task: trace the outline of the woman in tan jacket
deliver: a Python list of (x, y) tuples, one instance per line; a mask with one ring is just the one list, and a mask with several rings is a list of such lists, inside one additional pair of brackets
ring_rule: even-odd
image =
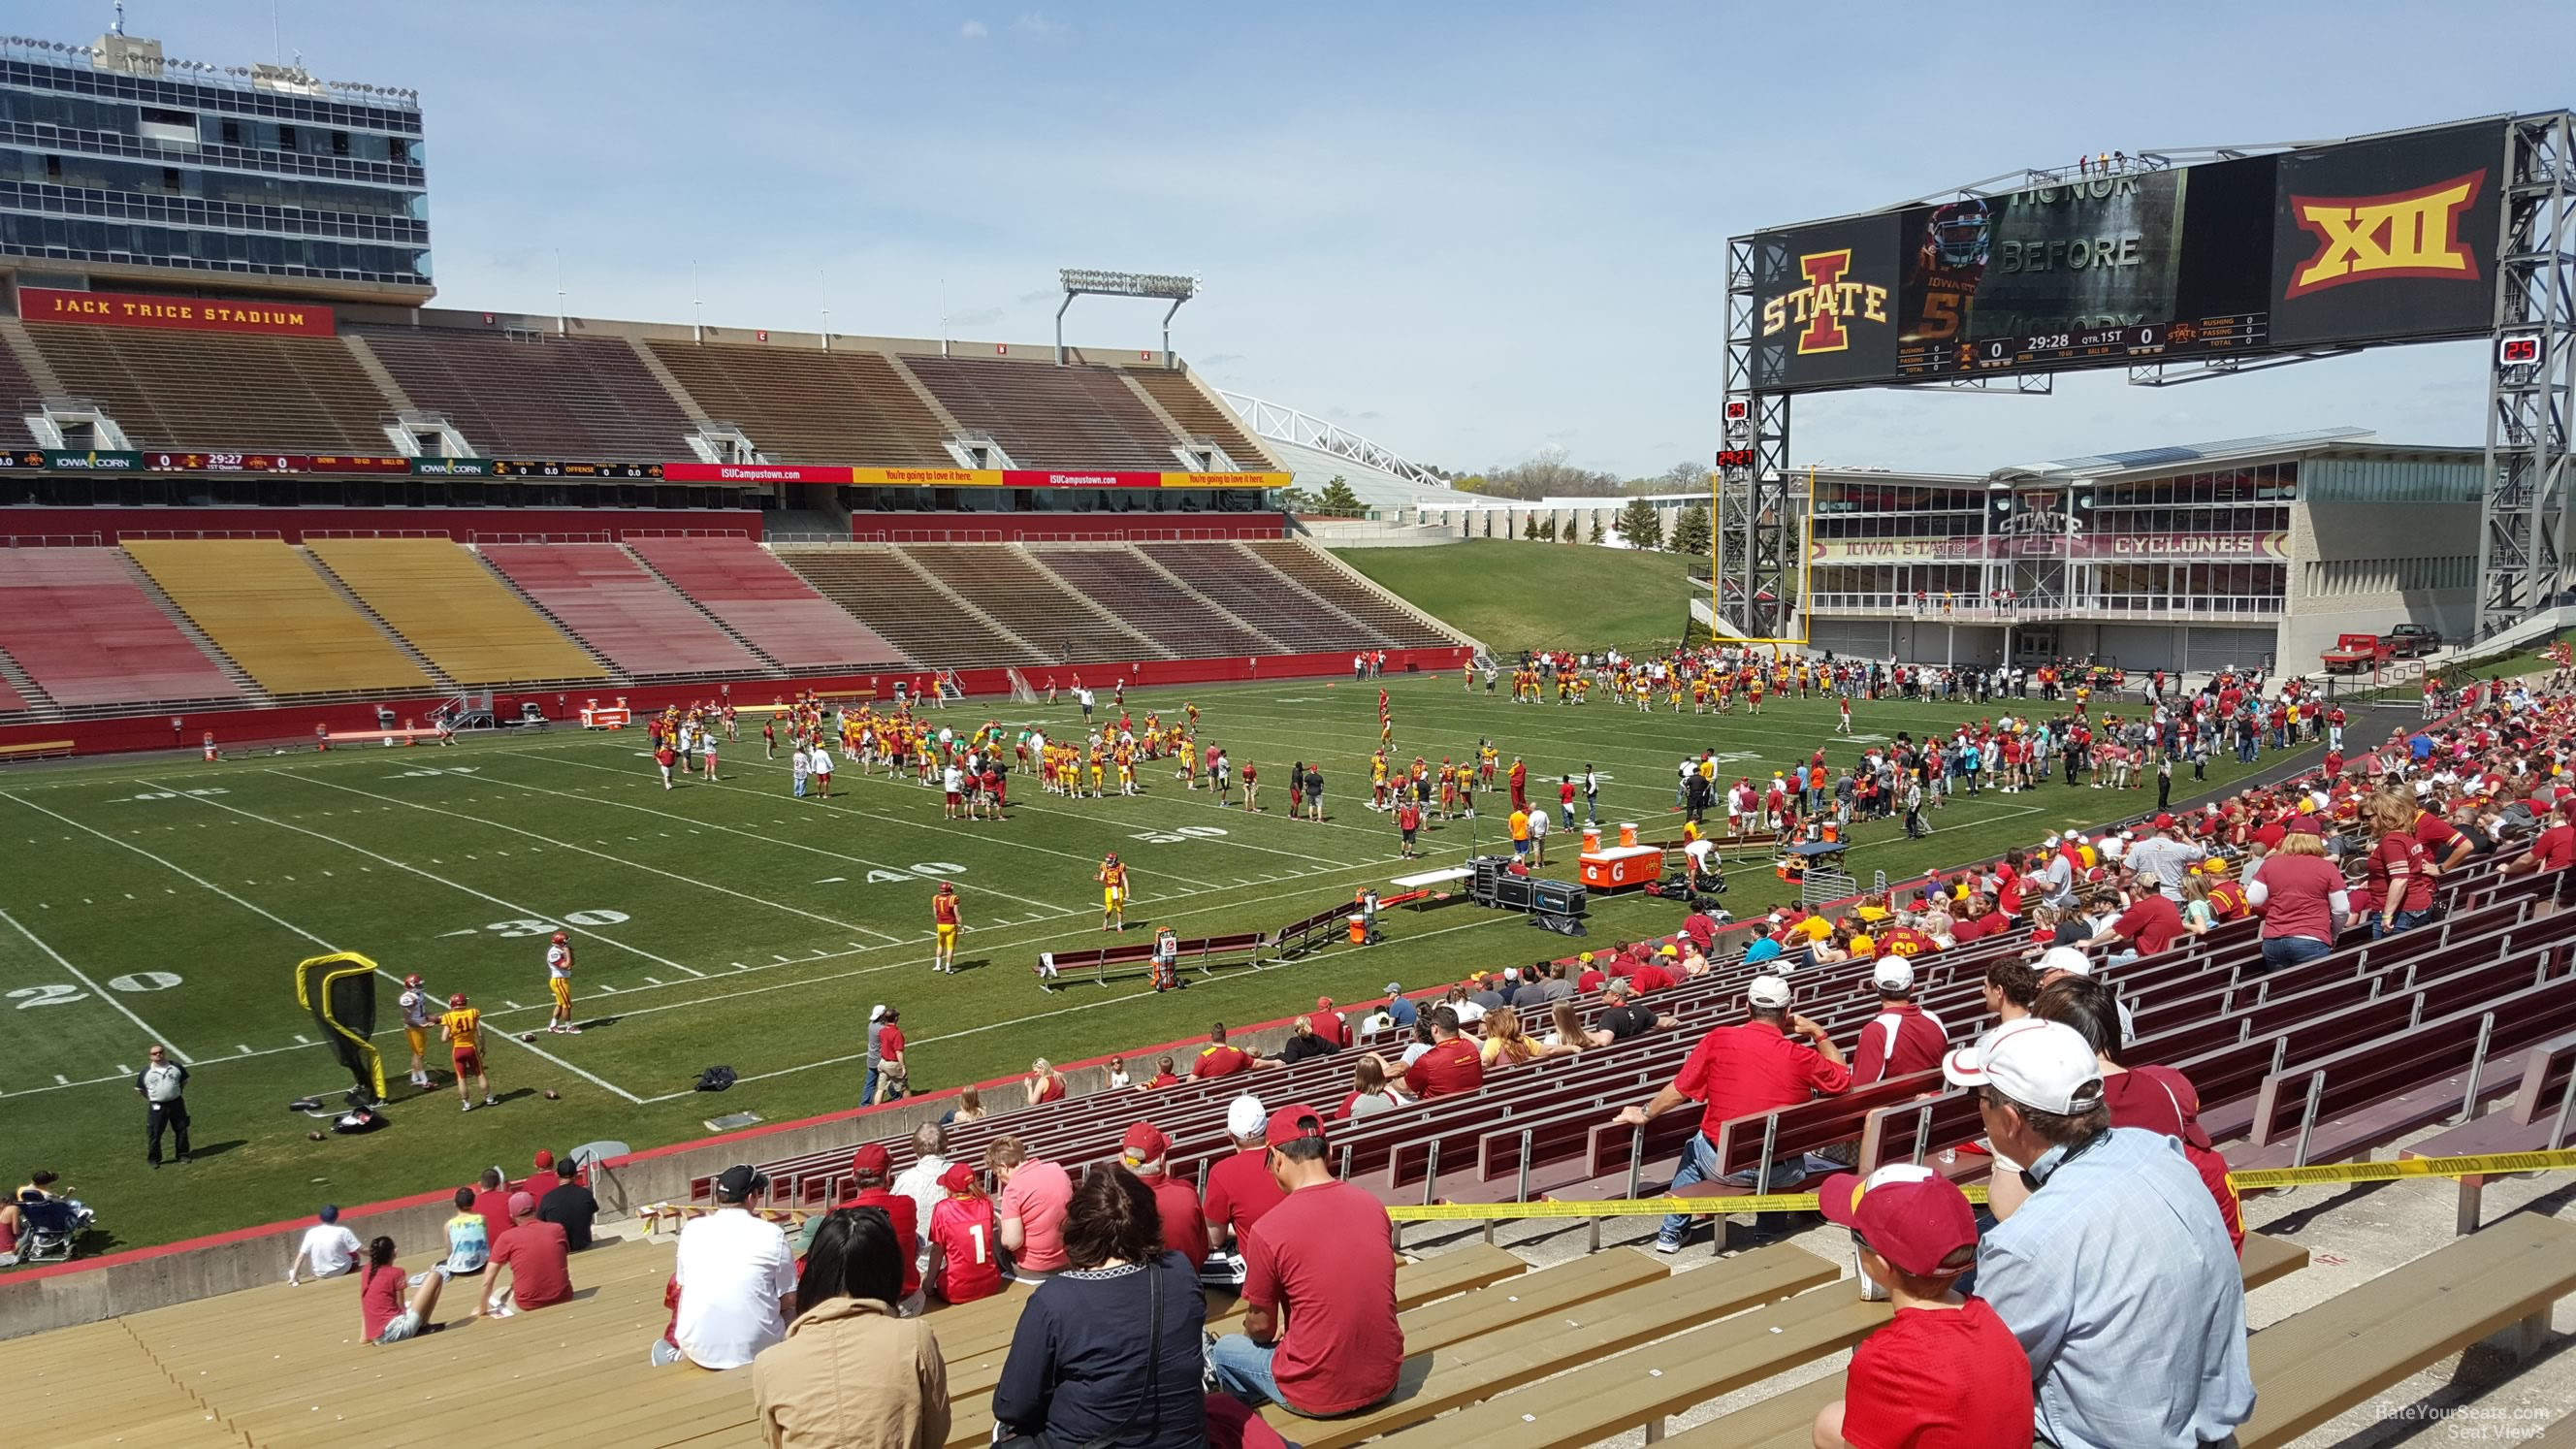
[(899, 1244), (892, 1223), (880, 1208), (836, 1210), (824, 1221), (808, 1251), (796, 1301), (805, 1308), (788, 1327), (786, 1339), (761, 1353), (751, 1365), (757, 1423), (770, 1449), (943, 1449), (951, 1420), (942, 1354), (928, 1322), (895, 1318), (908, 1244)]

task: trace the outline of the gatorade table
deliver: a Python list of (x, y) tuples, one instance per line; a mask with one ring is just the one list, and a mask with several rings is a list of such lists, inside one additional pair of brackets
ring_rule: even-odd
[(1665, 852), (1661, 847), (1639, 844), (1635, 823), (1620, 824), (1618, 846), (1603, 846), (1596, 831), (1586, 830), (1579, 860), (1580, 880), (1590, 890), (1609, 890), (1641, 886), (1660, 879), (1664, 872)]

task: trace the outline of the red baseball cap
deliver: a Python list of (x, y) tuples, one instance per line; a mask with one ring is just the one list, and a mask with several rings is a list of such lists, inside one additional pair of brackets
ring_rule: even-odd
[(2160, 813), (2154, 817), (2153, 824), (2154, 828), (2161, 829), (2171, 828), (2175, 823), (2175, 818), (2169, 813)]
[(1274, 1111), (1268, 1119), (1264, 1140), (1267, 1147), (1278, 1148), (1306, 1137), (1322, 1138), (1324, 1134), (1324, 1117), (1317, 1108), (1302, 1104), (1293, 1104)]
[(854, 1174), (874, 1174), (881, 1177), (890, 1174), (892, 1169), (891, 1154), (884, 1145), (877, 1143), (865, 1143), (855, 1149), (851, 1161), (851, 1169)]
[(1819, 1191), (1819, 1211), (1829, 1221), (1855, 1230), (1871, 1249), (1900, 1271), (1917, 1278), (1945, 1279), (1957, 1277), (1974, 1265), (1973, 1250), (1979, 1239), (1973, 1210), (1958, 1187), (1941, 1174), (1916, 1164), (1889, 1164), (1864, 1179), (1850, 1172), (1829, 1177)]
[(950, 1164), (937, 1181), (942, 1188), (952, 1192), (968, 1192), (976, 1187), (976, 1175), (973, 1166), (963, 1162)]
[(1122, 1155), (1127, 1164), (1132, 1167), (1163, 1159), (1170, 1150), (1170, 1139), (1151, 1123), (1139, 1122), (1127, 1129), (1122, 1140)]
[(555, 1164), (555, 1158), (549, 1149), (538, 1149), (534, 1156), (534, 1167), (538, 1170), (551, 1170)]

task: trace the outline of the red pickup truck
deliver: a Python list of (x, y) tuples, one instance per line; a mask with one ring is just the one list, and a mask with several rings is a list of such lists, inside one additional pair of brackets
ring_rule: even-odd
[(2441, 635), (2430, 627), (2409, 622), (2395, 626), (2389, 634), (2348, 633), (2339, 635), (2336, 647), (2322, 653), (2321, 658), (2327, 672), (2363, 672), (2391, 660), (2419, 657), (2437, 651), (2441, 646)]

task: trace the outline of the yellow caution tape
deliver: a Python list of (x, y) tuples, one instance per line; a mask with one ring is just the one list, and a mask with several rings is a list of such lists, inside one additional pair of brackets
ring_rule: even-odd
[[(1818, 1194), (1810, 1192), (1728, 1196), (1592, 1200), (1544, 1200), (1522, 1203), (1409, 1205), (1388, 1208), (1394, 1222), (1632, 1217), (1683, 1214), (1702, 1216), (1817, 1211)], [(2539, 1152), (2509, 1153), (2230, 1172), (2229, 1183), (2241, 1191), (2419, 1178), (2485, 1176), (2576, 1169), (2576, 1149)], [(1973, 1184), (1962, 1189), (1971, 1202), (1986, 1201), (1986, 1188)]]

